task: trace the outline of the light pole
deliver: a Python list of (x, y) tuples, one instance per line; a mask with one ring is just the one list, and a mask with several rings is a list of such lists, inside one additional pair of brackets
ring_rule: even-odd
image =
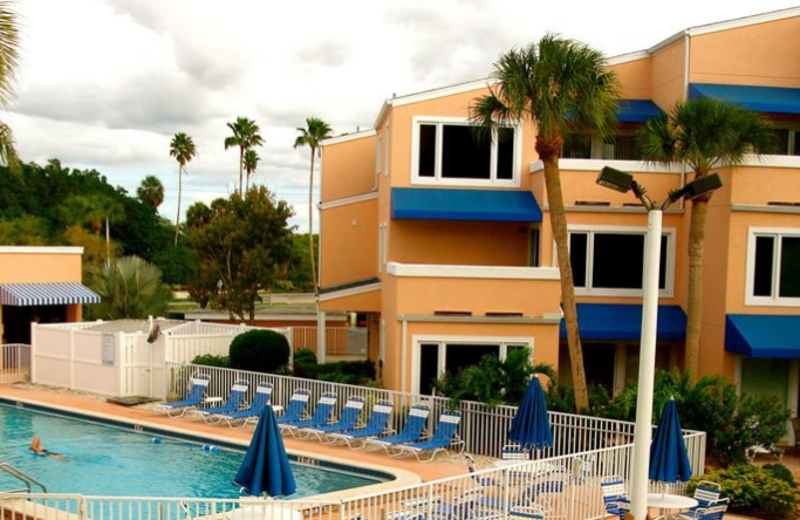
[(631, 513), (635, 519), (645, 519), (647, 512), (647, 498), (649, 478), (649, 451), (652, 433), (652, 423), (657, 323), (662, 225), (663, 210), (671, 204), (682, 198), (693, 199), (714, 191), (722, 186), (721, 180), (716, 173), (694, 181), (677, 190), (672, 191), (660, 206), (646, 195), (646, 190), (636, 182), (631, 174), (605, 166), (601, 171), (596, 181), (600, 185), (624, 193), (632, 190), (648, 212), (648, 221), (644, 255), (643, 278), (643, 299), (638, 388), (631, 482)]

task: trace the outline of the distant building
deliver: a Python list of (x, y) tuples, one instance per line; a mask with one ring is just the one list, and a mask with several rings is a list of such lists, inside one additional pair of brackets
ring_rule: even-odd
[[(474, 363), (486, 353), (502, 357), (518, 346), (532, 347), (534, 361), (554, 364), (568, 378), (568, 358), (561, 321), (560, 294), (542, 167), (533, 148), (535, 131), (530, 125), (507, 126), (493, 142), (474, 142), (467, 121), (469, 104), (488, 91), (486, 79), (393, 98), (383, 104), (373, 129), (324, 141), (321, 189), (321, 309), (367, 313), (373, 359), (380, 361), (385, 387), (429, 394), (433, 377)], [(644, 122), (681, 100), (707, 97), (733, 101), (772, 119), (781, 145), (780, 153), (735, 169), (718, 169), (725, 186), (712, 199), (707, 223), (701, 374), (723, 374), (746, 390), (775, 393), (796, 413), (800, 388), (800, 65), (800, 7), (687, 29), (648, 49), (609, 59), (623, 86), (616, 136), (605, 141), (578, 134), (566, 136), (560, 166), (568, 221), (580, 325), (588, 380), (616, 392), (637, 376), (642, 294), (641, 285), (646, 214), (631, 195), (619, 194), (595, 185), (596, 174), (606, 164), (632, 173), (660, 201), (686, 181), (682, 167), (648, 166), (637, 159), (636, 134)], [(682, 365), (687, 291), (687, 248), (690, 211), (678, 206), (665, 211), (657, 363), (663, 369)]]

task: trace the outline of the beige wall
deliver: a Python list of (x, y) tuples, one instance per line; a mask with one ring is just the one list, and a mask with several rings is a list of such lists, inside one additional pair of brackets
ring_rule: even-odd
[(0, 283), (36, 283), (59, 282), (81, 282), (82, 271), (81, 266), (81, 254), (27, 253), (8, 253), (0, 252)]
[(681, 39), (654, 53), (652, 57), (652, 99), (662, 110), (668, 110), (678, 101), (683, 99), (685, 87), (685, 41)]
[(800, 45), (800, 16), (781, 20), (695, 36), (691, 37), (690, 81), (698, 83), (735, 84), (788, 87), (795, 88), (800, 87), (800, 61), (796, 58)]
[(322, 301), (319, 304), (320, 310), (327, 311), (334, 311), (338, 310), (356, 312), (380, 312), (381, 308), (381, 290), (371, 291), (355, 295), (338, 298), (332, 300)]
[(321, 235), (320, 268), (321, 278), (320, 283), (323, 288), (370, 278), (377, 276), (378, 260), (378, 223), (377, 198), (321, 210), (320, 225)]
[(375, 182), (375, 136), (369, 136), (343, 142), (322, 146), (322, 162), (321, 201), (323, 202), (356, 196), (373, 191)]
[(621, 88), (621, 97), (625, 99), (650, 99), (652, 94), (653, 78), (652, 59), (649, 57), (623, 63), (610, 67), (617, 75)]

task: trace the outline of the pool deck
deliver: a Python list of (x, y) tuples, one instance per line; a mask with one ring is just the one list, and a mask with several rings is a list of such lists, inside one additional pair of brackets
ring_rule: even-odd
[[(163, 415), (157, 415), (145, 409), (124, 407), (89, 397), (7, 385), (0, 385), (0, 397), (10, 399), (58, 408), (65, 408), (89, 414), (95, 414), (146, 425), (157, 428), (173, 429), (206, 437), (215, 437), (235, 443), (248, 443), (252, 435), (252, 429), (233, 429), (227, 426), (205, 424), (202, 420), (192, 420), (185, 418), (170, 418)], [(383, 452), (368, 452), (352, 450), (344, 446), (328, 446), (312, 440), (300, 440), (285, 436), (284, 441), (287, 450), (295, 454), (359, 466), (359, 465), (397, 474), (398, 478), (387, 486), (395, 487), (467, 473), (467, 466), (463, 464), (436, 461), (423, 464), (418, 462), (413, 458), (392, 459)], [(43, 439), (43, 443), (48, 446), (47, 439)]]

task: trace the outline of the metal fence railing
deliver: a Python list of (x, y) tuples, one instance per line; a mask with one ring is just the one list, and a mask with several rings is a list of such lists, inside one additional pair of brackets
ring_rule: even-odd
[(4, 344), (0, 346), (0, 384), (14, 383), (19, 382), (25, 382), (30, 380), (30, 369), (31, 349), (30, 345), (24, 344)]

